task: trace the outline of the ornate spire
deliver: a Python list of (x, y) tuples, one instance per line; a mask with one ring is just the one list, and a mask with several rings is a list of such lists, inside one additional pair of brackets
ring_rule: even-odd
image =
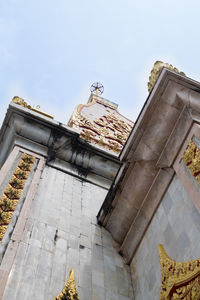
[(148, 87), (148, 89), (149, 93), (152, 89), (161, 71), (164, 67), (169, 69), (180, 74), (181, 75), (186, 76), (184, 72), (180, 72), (177, 68), (173, 67), (171, 64), (165, 63), (161, 61), (156, 61), (154, 64), (154, 66), (151, 72), (151, 74), (149, 78)]
[(79, 300), (79, 297), (77, 292), (76, 287), (74, 276), (74, 271), (73, 268), (70, 272), (69, 278), (65, 286), (59, 295), (52, 300)]

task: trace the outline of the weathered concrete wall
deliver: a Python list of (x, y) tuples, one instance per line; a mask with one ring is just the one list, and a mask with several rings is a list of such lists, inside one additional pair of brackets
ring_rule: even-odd
[(132, 300), (132, 289), (130, 277), (129, 268), (125, 265), (115, 249), (116, 246), (108, 232), (97, 225), (96, 216), (101, 205), (105, 197), (107, 190), (93, 184), (85, 182), (56, 169), (46, 166), (43, 172), (38, 191), (34, 200), (30, 215), (27, 220), (23, 236), (18, 249), (3, 298), (3, 300), (17, 299), (18, 300), (49, 300), (56, 296), (60, 293), (64, 286), (68, 277), (70, 269), (74, 268), (76, 282), (79, 294), (81, 300)]
[(160, 266), (157, 245), (162, 243), (168, 255), (173, 259), (177, 261), (185, 261), (198, 258), (200, 257), (199, 234), (200, 236), (200, 217), (198, 212), (185, 191), (180, 181), (177, 176), (175, 176), (168, 189), (141, 243), (132, 261), (131, 266), (132, 278), (135, 300), (152, 300), (159, 299), (160, 291)]

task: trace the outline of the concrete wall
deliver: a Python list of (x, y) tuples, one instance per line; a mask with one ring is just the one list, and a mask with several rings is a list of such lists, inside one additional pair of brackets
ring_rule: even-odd
[(185, 261), (198, 258), (200, 257), (200, 247), (199, 243), (200, 229), (200, 218), (199, 214), (183, 187), (177, 176), (175, 176), (168, 189), (158, 209), (155, 214), (151, 223), (132, 261), (131, 266), (132, 278), (135, 300), (153, 300), (160, 299), (160, 266), (157, 245), (162, 243), (168, 255), (173, 259), (177, 261)]
[(108, 232), (97, 225), (96, 216), (108, 190), (92, 184), (85, 182), (56, 169), (46, 166), (43, 172), (38, 191), (34, 200), (30, 215), (27, 220), (23, 236), (18, 249), (3, 298), (3, 300), (17, 299), (18, 300), (49, 300), (56, 296), (60, 293), (64, 286), (68, 277), (70, 269), (74, 267), (76, 284), (79, 294), (81, 300), (127, 300), (132, 299), (132, 290), (129, 269), (123, 262), (116, 250), (116, 246)]

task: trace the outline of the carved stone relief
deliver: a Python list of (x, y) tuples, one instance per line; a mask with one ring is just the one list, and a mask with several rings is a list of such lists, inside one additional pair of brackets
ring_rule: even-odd
[[(130, 133), (132, 127), (129, 123), (125, 121), (112, 111), (108, 111), (99, 118), (97, 118), (92, 121), (82, 114), (81, 111), (82, 105), (79, 105), (72, 116), (68, 124), (68, 126), (72, 127), (81, 131), (80, 133), (80, 137), (92, 143), (96, 144), (109, 150), (111, 150), (119, 154)], [(91, 107), (91, 102), (90, 105)]]

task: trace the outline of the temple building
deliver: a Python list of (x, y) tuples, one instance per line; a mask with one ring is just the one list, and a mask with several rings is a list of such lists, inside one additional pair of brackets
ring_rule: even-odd
[(120, 300), (191, 299), (200, 300), (200, 248), (199, 244), (200, 222), (200, 84), (168, 64), (156, 62), (150, 76), (148, 85), (149, 95), (135, 123), (120, 114), (116, 104), (102, 97), (99, 83), (95, 85), (87, 104), (80, 104), (74, 111), (67, 125), (54, 120), (53, 116), (32, 107), (19, 97), (14, 97), (8, 108), (0, 133), (0, 300), (33, 300)]

